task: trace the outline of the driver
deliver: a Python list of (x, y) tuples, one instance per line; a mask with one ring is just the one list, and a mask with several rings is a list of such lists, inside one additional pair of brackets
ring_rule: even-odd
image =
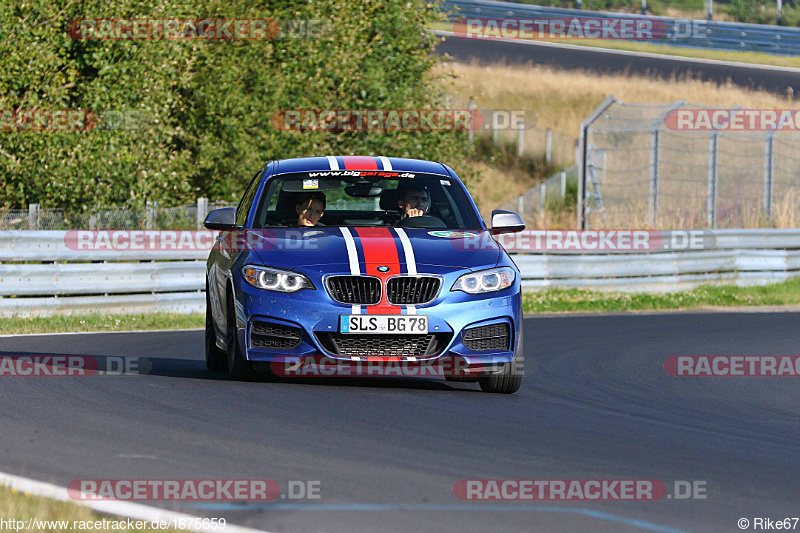
[(401, 214), (401, 219), (426, 215), (430, 207), (430, 195), (426, 186), (421, 184), (413, 183), (399, 187), (399, 195), (398, 204)]
[(319, 221), (323, 214), (326, 206), (326, 198), (323, 192), (314, 192), (304, 193), (298, 197), (295, 209), (297, 216), (297, 226), (311, 227), (321, 225)]

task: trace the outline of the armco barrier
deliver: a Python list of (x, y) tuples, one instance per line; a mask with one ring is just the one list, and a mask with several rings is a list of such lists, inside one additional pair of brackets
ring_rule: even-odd
[[(28, 316), (71, 313), (203, 312), (205, 303), (205, 266), (206, 250), (139, 251), (75, 250), (66, 245), (67, 231), (0, 231), (0, 316)], [(715, 244), (709, 249), (689, 251), (656, 251), (644, 253), (613, 252), (549, 252), (531, 251), (530, 244), (537, 232), (531, 231), (501, 236), (501, 241), (512, 254), (522, 273), (522, 284), (528, 289), (551, 287), (605, 290), (662, 292), (689, 288), (705, 283), (749, 285), (783, 281), (800, 275), (800, 229), (778, 230), (747, 229), (713, 231)], [(213, 234), (209, 231), (204, 242), (213, 242)]]
[(448, 14), (452, 22), (459, 17), (476, 18), (507, 18), (511, 19), (554, 18), (634, 19), (639, 18), (657, 19), (664, 24), (666, 37), (650, 41), (655, 43), (686, 47), (768, 53), (778, 55), (800, 55), (800, 28), (765, 25), (698, 20), (690, 22), (684, 19), (589, 11), (482, 0), (445, 0), (442, 7)]

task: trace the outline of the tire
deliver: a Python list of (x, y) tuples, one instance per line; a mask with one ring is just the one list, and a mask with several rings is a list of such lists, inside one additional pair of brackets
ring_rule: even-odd
[(227, 365), (228, 375), (235, 380), (247, 381), (253, 379), (254, 375), (254, 371), (250, 362), (244, 359), (238, 341), (238, 336), (236, 333), (236, 320), (235, 309), (233, 301), (232, 289), (230, 287), (226, 298), (227, 304), (226, 329), (227, 345)]
[(227, 353), (223, 350), (217, 347), (216, 342), (216, 334), (213, 322), (213, 317), (210, 302), (210, 298), (208, 294), (208, 282), (206, 285), (206, 313), (205, 336), (205, 358), (207, 369), (211, 371), (223, 371), (227, 369)]
[(514, 359), (511, 363), (506, 363), (500, 372), (483, 377), (481, 377), (478, 381), (482, 391), (491, 393), (510, 394), (517, 392), (520, 388), (524, 371), (524, 353), (522, 335), (520, 337)]

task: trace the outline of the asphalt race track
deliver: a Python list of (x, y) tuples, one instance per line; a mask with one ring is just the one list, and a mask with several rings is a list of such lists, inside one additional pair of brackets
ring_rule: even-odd
[[(760, 517), (779, 519), (800, 516), (800, 390), (798, 378), (688, 378), (667, 376), (662, 365), (670, 355), (797, 355), (800, 344), (800, 313), (681, 314), (527, 318), (524, 326), (528, 375), (518, 395), (491, 395), (479, 392), (477, 385), (415, 379), (233, 382), (204, 369), (202, 331), (0, 337), (0, 355), (69, 354), (94, 356), (101, 362), (112, 356), (142, 357), (137, 375), (77, 377), (0, 377), (0, 467), (3, 471), (65, 486), (74, 479), (275, 479), (284, 491), (290, 480), (320, 481), (321, 499), (260, 504), (164, 502), (154, 504), (274, 532), (483, 531), (738, 531), (737, 519)], [(706, 500), (540, 502), (474, 502), (457, 500), (452, 491), (457, 479), (653, 479), (665, 481), (669, 494), (675, 480), (706, 482)]]
[(608, 74), (628, 73), (666, 79), (688, 75), (695, 78), (720, 84), (729, 83), (747, 88), (758, 88), (785, 96), (790, 87), (794, 96), (800, 98), (800, 69), (706, 61), (693, 61), (687, 58), (649, 54), (636, 54), (570, 45), (553, 45), (549, 43), (531, 41), (523, 43), (497, 40), (483, 40), (479, 41), (450, 36), (436, 48), (438, 54), (448, 53), (455, 60), (463, 62), (477, 61), (481, 64), (530, 64), (550, 66), (566, 69), (579, 69)]

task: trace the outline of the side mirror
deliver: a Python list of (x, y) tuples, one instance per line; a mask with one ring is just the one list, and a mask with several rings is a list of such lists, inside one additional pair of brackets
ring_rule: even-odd
[(491, 232), (495, 234), (515, 232), (521, 231), (525, 229), (525, 224), (522, 218), (518, 213), (504, 210), (498, 210), (492, 210), (492, 223)]
[(225, 207), (210, 211), (207, 216), (204, 222), (204, 226), (208, 229), (213, 230), (229, 230), (235, 228), (236, 207)]

